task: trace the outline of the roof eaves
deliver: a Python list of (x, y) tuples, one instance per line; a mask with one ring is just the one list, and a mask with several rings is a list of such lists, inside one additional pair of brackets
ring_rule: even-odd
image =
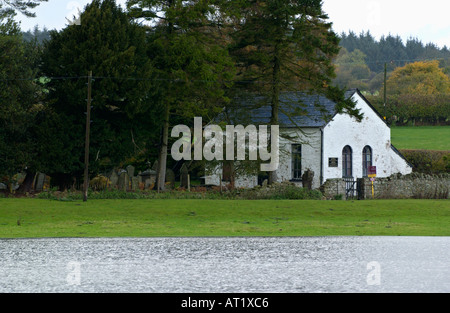
[[(359, 90), (357, 88), (355, 93), (359, 95), (368, 105), (378, 116), (386, 125), (386, 126), (391, 127), (387, 124), (387, 120), (384, 119), (384, 118), (375, 108), (367, 99)], [(353, 92), (352, 97), (354, 94)]]

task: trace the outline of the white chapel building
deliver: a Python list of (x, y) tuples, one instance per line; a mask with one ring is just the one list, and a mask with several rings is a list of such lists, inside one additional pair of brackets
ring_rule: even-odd
[[(369, 167), (376, 167), (377, 177), (387, 177), (397, 173), (405, 175), (412, 173), (412, 167), (396, 148), (391, 144), (391, 130), (383, 118), (357, 89), (347, 91), (346, 96), (353, 99), (363, 116), (362, 122), (346, 114), (337, 114), (334, 102), (322, 96), (310, 95), (299, 93), (284, 93), (280, 102), (292, 105), (289, 107), (300, 107), (302, 112), (294, 117), (283, 114), (283, 110), (279, 113), (280, 131), (280, 150), (279, 167), (277, 171), (277, 178), (279, 182), (290, 181), (302, 186), (302, 174), (308, 170), (314, 172), (312, 187), (319, 188), (326, 180), (340, 178), (356, 180), (368, 176)], [(247, 110), (251, 120), (258, 124), (269, 123), (271, 111), (269, 106), (262, 106), (252, 110)], [(251, 188), (258, 185), (258, 175), (251, 175), (244, 177), (236, 177), (235, 187)], [(205, 185), (221, 185), (220, 179), (225, 176), (215, 171), (205, 176)], [(301, 107), (295, 104), (302, 103)]]

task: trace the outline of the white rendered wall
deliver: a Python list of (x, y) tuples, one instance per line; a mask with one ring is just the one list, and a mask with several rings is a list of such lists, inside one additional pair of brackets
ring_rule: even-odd
[[(391, 148), (391, 130), (380, 117), (366, 102), (362, 97), (355, 93), (353, 97), (358, 107), (364, 115), (363, 119), (360, 123), (354, 118), (344, 114), (337, 115), (323, 128), (323, 157), (321, 170), (321, 155), (322, 137), (320, 128), (282, 129), (281, 133), (297, 138), (290, 141), (281, 136), (280, 141), (280, 162), (276, 177), (279, 182), (292, 180), (292, 159), (291, 148), (292, 144), (302, 144), (302, 173), (308, 169), (314, 172), (313, 188), (317, 188), (328, 179), (342, 178), (342, 150), (347, 145), (352, 148), (352, 165), (354, 178), (361, 178), (363, 174), (363, 150), (365, 146), (370, 146), (372, 150), (372, 165), (377, 166), (377, 177), (387, 177), (398, 172), (404, 175), (411, 173), (412, 169), (404, 159)], [(236, 178), (236, 187), (242, 187), (251, 188), (257, 185), (257, 176)], [(206, 184), (219, 185), (219, 170), (215, 173), (205, 177)], [(329, 167), (328, 158), (338, 158), (338, 167)], [(321, 181), (321, 171), (324, 179)], [(301, 186), (301, 182), (297, 183)]]
[[(363, 177), (363, 158), (362, 154), (365, 146), (370, 146), (372, 150), (372, 165), (377, 167), (377, 177), (387, 177), (398, 172), (405, 174), (409, 173), (410, 169), (406, 162), (391, 149), (391, 134), (390, 129), (386, 124), (363, 99), (357, 93), (353, 97), (364, 116), (362, 121), (359, 124), (356, 119), (345, 114), (336, 115), (324, 128), (324, 141), (323, 170), (324, 182), (328, 179), (342, 177), (342, 150), (347, 145), (352, 148), (352, 158), (353, 178), (359, 178)], [(338, 158), (338, 167), (329, 167), (328, 162), (329, 158)]]
[(409, 164), (392, 149), (391, 150), (390, 156), (391, 160), (391, 174), (393, 174), (400, 173), (404, 175), (411, 174), (413, 169), (412, 168)]
[(288, 181), (292, 180), (292, 144), (301, 144), (302, 159), (301, 160), (301, 170), (303, 174), (308, 169), (314, 172), (313, 188), (317, 188), (320, 187), (320, 171), (321, 149), (321, 132), (319, 128), (303, 128), (299, 130), (295, 129), (286, 129), (282, 130), (283, 135), (296, 138), (295, 140), (289, 140), (282, 136), (280, 140), (280, 165), (277, 174), (277, 182)]
[[(317, 188), (320, 187), (320, 167), (321, 145), (321, 132), (319, 128), (299, 129), (281, 129), (282, 135), (280, 137), (280, 151), (279, 166), (277, 172), (277, 182), (292, 181), (292, 144), (302, 144), (302, 173), (310, 168), (314, 173), (313, 188)], [(252, 188), (258, 184), (258, 179), (256, 175), (250, 175), (245, 177), (241, 176), (236, 178), (235, 186), (238, 188)], [(205, 183), (208, 185), (214, 185), (218, 186), (220, 182), (219, 176), (222, 169), (218, 168), (212, 173), (208, 173), (205, 178)], [(302, 186), (301, 182), (297, 182), (298, 186)], [(286, 138), (287, 136), (293, 138), (292, 140)]]
[[(235, 182), (235, 187), (238, 188), (252, 188), (258, 185), (258, 179), (257, 175), (249, 175), (245, 176), (242, 176), (236, 177)], [(205, 184), (208, 185), (220, 186), (220, 176), (222, 172), (222, 167), (218, 166), (214, 171), (210, 173), (206, 173), (205, 178)], [(224, 182), (223, 180), (222, 185), (229, 183), (230, 182)]]

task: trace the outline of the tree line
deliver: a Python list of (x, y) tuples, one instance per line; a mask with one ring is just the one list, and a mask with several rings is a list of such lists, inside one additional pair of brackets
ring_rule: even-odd
[(378, 41), (368, 32), (357, 35), (352, 32), (340, 34), (340, 44), (342, 48), (334, 61), (337, 77), (333, 80), (338, 86), (356, 88), (360, 89), (377, 109), (386, 116), (389, 124), (406, 125), (448, 125), (450, 121), (450, 50), (445, 46), (441, 48), (432, 43), (424, 44), (416, 38), (410, 38), (405, 42), (398, 36), (389, 35), (381, 37)]
[[(335, 83), (340, 74), (339, 59), (342, 55), (339, 36), (334, 32), (319, 0), (284, 1), (278, 0), (203, 0), (193, 1), (171, 0), (129, 0), (125, 9), (118, 6), (114, 0), (94, 0), (84, 8), (80, 18), (81, 25), (69, 25), (60, 31), (50, 30), (45, 41), (37, 29), (32, 40), (23, 34), (13, 18), (16, 11), (28, 13), (41, 1), (0, 1), (0, 180), (11, 183), (16, 173), (26, 172), (23, 191), (28, 191), (36, 172), (44, 172), (52, 177), (52, 184), (63, 190), (80, 182), (83, 178), (86, 122), (90, 122), (90, 141), (89, 168), (91, 176), (131, 164), (144, 171), (150, 162), (158, 161), (158, 190), (164, 190), (165, 169), (181, 166), (170, 158), (170, 127), (179, 124), (193, 126), (193, 116), (201, 116), (206, 124), (223, 111), (236, 109), (234, 99), (248, 95), (264, 99), (258, 104), (271, 106), (270, 124), (277, 125), (282, 106), (280, 94), (285, 91), (298, 91), (326, 96), (337, 103), (337, 111), (361, 118), (353, 102), (344, 96), (347, 87)], [(88, 74), (92, 70), (91, 121), (86, 121)], [(203, 165), (190, 164), (190, 168), (202, 175)], [(269, 172), (269, 181), (276, 181), (276, 172)]]
[[(337, 111), (346, 112), (360, 118), (353, 102), (344, 97), (345, 90), (333, 86), (334, 68), (332, 60), (339, 50), (339, 39), (333, 31), (319, 0), (288, 1), (272, 0), (252, 0), (244, 1), (210, 0), (187, 1), (175, 0), (128, 0), (126, 9), (119, 7), (114, 0), (93, 0), (80, 15), (81, 25), (70, 25), (60, 31), (50, 31), (48, 40), (24, 40), (12, 16), (15, 11), (26, 8), (26, 3), (19, 1), (24, 7), (13, 7), (1, 16), (0, 49), (0, 128), (0, 172), (3, 180), (11, 180), (15, 173), (26, 172), (25, 189), (36, 172), (44, 172), (52, 176), (52, 184), (64, 189), (83, 179), (88, 71), (93, 73), (92, 84), (89, 169), (91, 176), (129, 164), (135, 164), (141, 170), (158, 159), (158, 189), (164, 189), (165, 168), (177, 166), (169, 156), (170, 127), (179, 124), (192, 125), (194, 116), (201, 116), (206, 124), (227, 107), (233, 108), (233, 99), (244, 94), (261, 95), (272, 109), (271, 124), (277, 124), (280, 107), (280, 92), (293, 90), (325, 95), (337, 102)], [(269, 173), (272, 181), (276, 180), (276, 173)]]

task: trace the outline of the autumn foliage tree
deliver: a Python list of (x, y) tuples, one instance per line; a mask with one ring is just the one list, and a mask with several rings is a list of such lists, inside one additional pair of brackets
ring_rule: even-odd
[(439, 66), (439, 63), (436, 59), (435, 61), (411, 63), (395, 69), (387, 81), (387, 85), (389, 89), (389, 94), (394, 95), (410, 94), (419, 95), (428, 95), (445, 94), (450, 93), (450, 79)]
[[(387, 81), (387, 102), (386, 106), (387, 114), (391, 121), (400, 124), (437, 124), (448, 123), (450, 116), (450, 79), (439, 66), (439, 61), (430, 61), (428, 62), (415, 62), (395, 69)], [(374, 97), (374, 104), (380, 106), (382, 99)]]

